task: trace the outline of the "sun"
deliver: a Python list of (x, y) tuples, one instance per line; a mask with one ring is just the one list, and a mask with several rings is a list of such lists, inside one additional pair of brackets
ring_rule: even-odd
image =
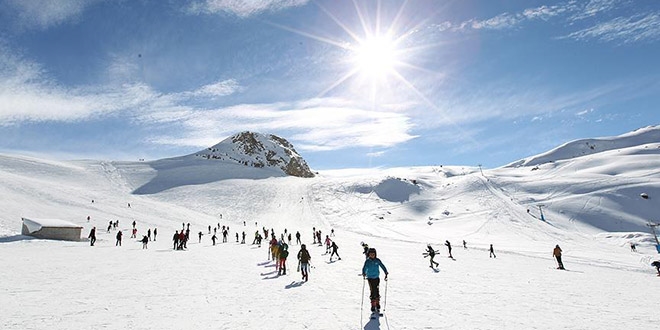
[(395, 71), (397, 62), (397, 54), (396, 45), (390, 37), (385, 35), (381, 36), (370, 36), (360, 41), (357, 46), (353, 50), (353, 64), (357, 72), (373, 79), (384, 79)]

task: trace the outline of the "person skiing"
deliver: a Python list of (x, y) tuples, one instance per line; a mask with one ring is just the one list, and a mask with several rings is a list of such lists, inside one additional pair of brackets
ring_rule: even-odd
[(198, 237), (199, 241), (197, 242), (201, 243), (201, 240), (203, 235), (202, 231), (199, 231), (198, 233)]
[(363, 253), (368, 260), (368, 254), (369, 248), (368, 244), (367, 244), (363, 242), (361, 242), (361, 246), (363, 247)]
[(147, 236), (149, 241), (151, 241), (151, 231), (150, 227), (147, 231)]
[(376, 249), (374, 248), (369, 248), (367, 254), (368, 257), (365, 261), (362, 270), (362, 276), (369, 282), (371, 305), (371, 311), (374, 313), (380, 313), (380, 303), (379, 305), (380, 297), (379, 292), (380, 276), (379, 278), (380, 273), (379, 268), (382, 268), (385, 274), (384, 280), (387, 281), (389, 274), (385, 266), (377, 256)]
[(301, 240), (300, 239), (301, 235), (298, 230), (295, 235), (296, 237), (296, 244), (300, 245), (301, 244)]
[(145, 234), (141, 240), (143, 249), (147, 249), (148, 239), (148, 238)]
[(212, 238), (211, 236), (212, 243), (215, 247), (216, 243), (217, 238), (216, 234), (213, 234)]
[(157, 232), (157, 228), (154, 228), (153, 233), (153, 241), (156, 241)]
[(179, 234), (178, 229), (173, 236), (173, 249), (176, 250), (179, 244)]
[(282, 242), (282, 243), (279, 250), (279, 268), (278, 275), (286, 275), (286, 260), (288, 256), (289, 252), (288, 251), (288, 246), (286, 243)]
[(332, 241), (331, 246), (332, 253), (331, 254), (330, 258), (330, 262), (332, 261), (332, 257), (335, 255), (337, 255), (339, 261), (341, 258), (338, 253), (338, 251), (337, 253), (338, 247), (334, 241)]
[(121, 230), (119, 231), (118, 232), (116, 236), (116, 246), (121, 246), (122, 236), (123, 235)]
[(328, 235), (327, 234), (325, 239), (326, 249), (326, 254), (330, 253), (331, 249), (331, 244), (332, 240), (330, 239)]
[(630, 242), (631, 253), (632, 252), (636, 252), (636, 244), (634, 242)]
[(447, 240), (446, 239), (445, 245), (447, 246), (449, 255), (449, 258), (454, 259), (451, 252), (452, 250), (451, 243)]
[(660, 276), (660, 261), (655, 261), (651, 263), (651, 266), (656, 267), (657, 273), (658, 271), (658, 276)]
[(489, 258), (496, 258), (496, 256), (494, 252), (494, 249), (492, 244), (491, 243), (489, 249), (490, 255), (489, 253)]
[(297, 259), (299, 260), (300, 270), (302, 275), (302, 279), (306, 282), (308, 281), (308, 270), (309, 262), (311, 259), (311, 257), (307, 249), (305, 244), (301, 244), (301, 250), (299, 251), (297, 255)]
[(467, 249), (466, 241), (464, 240), (462, 241), (464, 249)]
[(96, 227), (93, 227), (90, 232), (88, 237), (90, 240), (90, 246), (94, 246), (94, 244), (96, 241)]
[(432, 268), (439, 266), (439, 263), (438, 263), (434, 261), (434, 257), (436, 253), (435, 251), (429, 243), (427, 246), (427, 250), (428, 255), (430, 258), (430, 267)]
[(557, 269), (563, 270), (565, 269), (561, 258), (562, 256), (562, 249), (557, 244), (553, 251), (553, 256), (556, 258), (558, 265)]

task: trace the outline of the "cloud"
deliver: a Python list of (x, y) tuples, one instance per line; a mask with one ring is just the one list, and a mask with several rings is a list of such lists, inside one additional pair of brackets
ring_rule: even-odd
[(283, 10), (292, 7), (302, 6), (308, 3), (310, 0), (252, 0), (248, 1), (242, 0), (206, 0), (194, 2), (188, 6), (187, 11), (192, 14), (207, 14), (230, 13), (243, 18), (259, 14), (266, 11), (273, 12)]
[(286, 132), (290, 140), (295, 141), (298, 149), (311, 151), (332, 150), (355, 147), (390, 147), (410, 140), (416, 137), (408, 133), (413, 127), (408, 116), (396, 112), (367, 110), (345, 99), (333, 98), (320, 98), (294, 102), (287, 102), (267, 104), (243, 104), (213, 110), (197, 111), (180, 121), (182, 135), (174, 138), (169, 134), (153, 138), (153, 142), (168, 145), (205, 147), (216, 143), (223, 138), (242, 130), (248, 130), (264, 132)]
[(574, 32), (559, 38), (562, 39), (572, 39), (581, 41), (594, 39), (605, 42), (617, 42), (623, 44), (645, 41), (651, 41), (660, 39), (660, 14), (656, 13), (648, 13), (650, 14), (630, 17), (618, 17), (606, 22), (581, 30)]
[(23, 28), (32, 29), (45, 29), (78, 18), (85, 9), (104, 0), (6, 0), (3, 7), (15, 14), (14, 16), (18, 25)]

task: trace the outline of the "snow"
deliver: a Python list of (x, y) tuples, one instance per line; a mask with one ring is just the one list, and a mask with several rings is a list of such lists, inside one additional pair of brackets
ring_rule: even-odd
[(68, 221), (57, 219), (34, 219), (22, 218), (23, 224), (27, 227), (29, 232), (33, 233), (40, 230), (43, 227), (60, 227), (74, 228), (78, 228), (83, 227)]
[[(625, 147), (529, 166), (484, 169), (456, 166), (321, 171), (315, 178), (283, 177), (227, 164), (180, 159), (173, 162), (54, 161), (0, 154), (0, 262), (5, 266), (0, 268), (0, 329), (180, 329), (594, 329), (653, 328), (660, 322), (657, 306), (660, 281), (650, 263), (660, 258), (647, 222), (658, 221), (656, 200), (660, 194), (660, 149), (642, 133), (627, 135)], [(278, 276), (273, 263), (267, 259), (267, 246), (250, 245), (256, 230), (273, 228), (277, 234), (299, 231), (313, 258), (309, 282), (302, 282), (294, 259), (299, 247), (292, 243), (287, 275)], [(25, 239), (20, 235), (21, 217), (64, 219), (84, 227), (84, 236), (95, 225), (98, 240), (93, 248), (88, 243)], [(364, 261), (360, 241), (375, 247), (391, 275), (380, 287), (385, 316), (369, 320), (368, 286), (359, 275)], [(324, 248), (311, 244), (312, 227), (322, 230), (323, 237), (333, 229), (342, 260), (330, 262)], [(191, 223), (191, 240), (186, 251), (173, 251), (171, 237), (183, 224)], [(229, 242), (212, 245), (207, 226), (229, 225)], [(116, 229), (105, 232), (109, 221), (119, 220), (125, 238), (122, 247), (115, 246)], [(557, 243), (563, 248), (566, 271), (557, 270), (551, 251)], [(428, 242), (437, 250), (438, 271), (429, 268), (429, 259), (422, 256)], [(138, 239), (157, 226), (159, 235), (144, 251)], [(235, 233), (246, 231), (248, 244), (235, 243)], [(454, 260), (448, 258), (444, 240), (452, 242)], [(138, 238), (130, 239), (131, 222), (137, 222)], [(493, 244), (497, 258), (489, 258), (488, 245)], [(629, 243), (637, 243), (637, 253), (630, 250)], [(197, 232), (205, 234), (199, 244)]]

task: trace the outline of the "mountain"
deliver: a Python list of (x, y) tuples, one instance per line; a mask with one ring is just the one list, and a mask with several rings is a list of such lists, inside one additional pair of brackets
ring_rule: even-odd
[(657, 144), (651, 147), (658, 148), (658, 143), (660, 143), (660, 125), (656, 126), (649, 126), (618, 136), (576, 140), (564, 144), (556, 148), (544, 153), (517, 161), (505, 166), (507, 167), (533, 166), (555, 161), (568, 159), (590, 155), (606, 151), (650, 144)]
[[(252, 167), (240, 162), (267, 159), (233, 148), (242, 144), (230, 142), (225, 152), (236, 159), (205, 158), (201, 153), (150, 162), (86, 161), (50, 161), (33, 157), (0, 155), (0, 257), (0, 291), (11, 304), (4, 304), (0, 319), (1, 329), (129, 328), (134, 329), (355, 329), (595, 329), (652, 328), (658, 325), (656, 289), (660, 283), (650, 263), (658, 258), (654, 238), (646, 224), (657, 219), (657, 200), (660, 196), (660, 150), (655, 143), (625, 143), (612, 139), (620, 148), (528, 166), (483, 169), (461, 166), (434, 166), (381, 169), (349, 169), (321, 171), (312, 178), (292, 177), (276, 166)], [(309, 282), (301, 281), (296, 255), (300, 247), (292, 238), (286, 275), (279, 275), (269, 256), (268, 244), (251, 244), (256, 232), (273, 229), (277, 235), (299, 232), (312, 258)], [(20, 235), (21, 217), (65, 220), (83, 226), (84, 237), (96, 226), (97, 243), (50, 241)], [(384, 317), (369, 319), (369, 286), (360, 274), (364, 261), (360, 241), (376, 249), (390, 276), (380, 284)], [(342, 260), (331, 259), (324, 247), (313, 243), (311, 230), (320, 230), (337, 244)], [(173, 250), (172, 234), (190, 224), (191, 239), (185, 251)], [(229, 227), (228, 243), (212, 244), (213, 228)], [(567, 271), (557, 270), (551, 251), (560, 244)], [(422, 254), (428, 243), (438, 250), (435, 269)], [(144, 250), (139, 240), (156, 227), (159, 235)], [(119, 229), (125, 234), (122, 247), (114, 242)], [(453, 243), (453, 258), (448, 258), (445, 240)], [(489, 258), (488, 248), (492, 243), (497, 258)], [(135, 220), (138, 237), (129, 238)], [(119, 221), (119, 228), (108, 228), (109, 221)], [(221, 146), (209, 150), (221, 158)], [(267, 149), (266, 138), (254, 137)], [(245, 232), (246, 244), (235, 241)]]
[(232, 163), (259, 168), (271, 168), (280, 169), (285, 174), (298, 177), (309, 178), (314, 177), (314, 173), (309, 168), (306, 162), (295, 150), (292, 144), (285, 139), (271, 134), (264, 134), (245, 131), (232, 136), (213, 146), (193, 154), (197, 157), (209, 160), (218, 160), (227, 163)]

